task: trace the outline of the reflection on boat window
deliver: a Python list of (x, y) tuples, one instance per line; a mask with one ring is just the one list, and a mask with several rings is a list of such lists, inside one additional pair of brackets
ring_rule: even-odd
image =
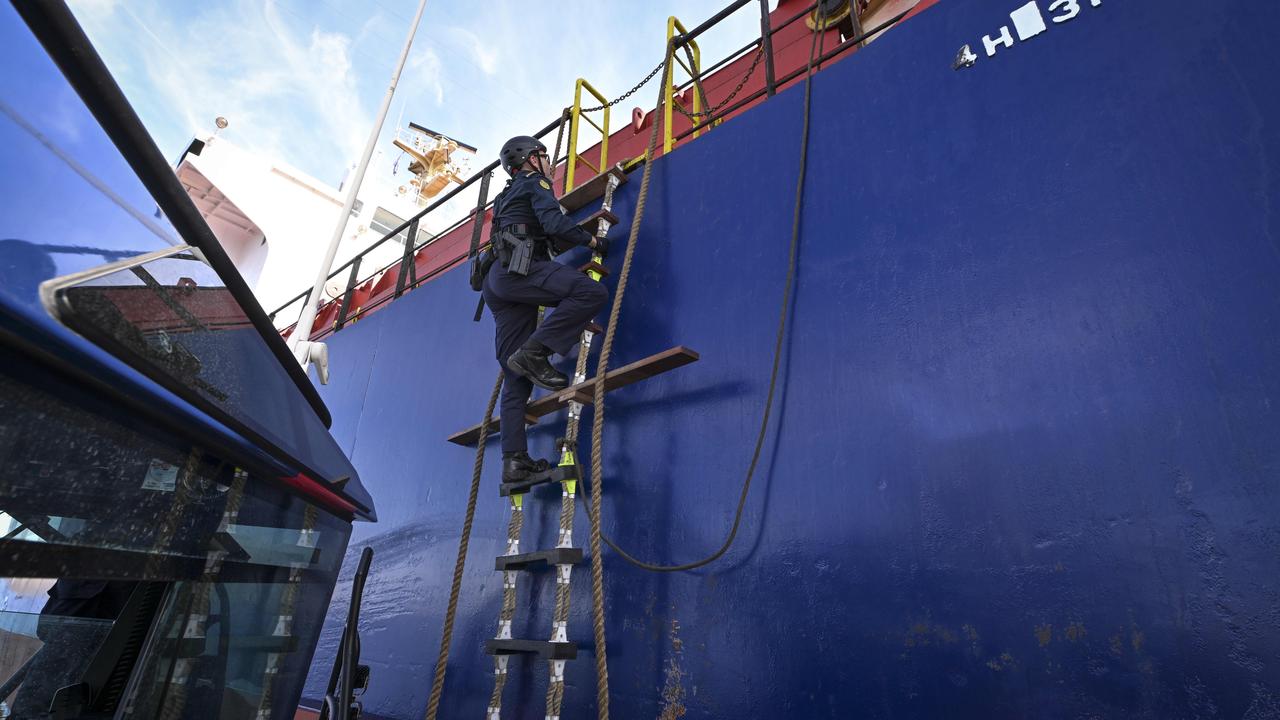
[[(36, 720), (48, 717), (48, 708), (58, 690), (79, 681), (110, 629), (114, 618), (75, 617), (54, 607), (51, 612), (35, 613), (0, 611), (0, 698), (14, 718)], [(59, 600), (51, 597), (49, 605), (55, 605)]]
[[(16, 361), (0, 348), (0, 549), (7, 586), (24, 590), (14, 608), (0, 608), (0, 683), (9, 678), (23, 662), (53, 662), (64, 648), (80, 659), (106, 655), (114, 608), (85, 619), (85, 608), (103, 598), (121, 598), (137, 586), (157, 590), (138, 637), (149, 637), (147, 651), (130, 669), (135, 695), (119, 700), (120, 717), (220, 718), (253, 720), (262, 710), (283, 718), (283, 706), (302, 685), (350, 531), (350, 524), (290, 494), (266, 478), (234, 466), (156, 426), (75, 394), (75, 389), (51, 382), (46, 368)], [(80, 606), (75, 622), (52, 619), (49, 608), (33, 601), (47, 588), (31, 578), (59, 579), (53, 589)], [(59, 661), (59, 688), (93, 674), (72, 662)], [(40, 660), (58, 626), (69, 630)], [(26, 680), (33, 694), (46, 692), (32, 680)]]
[(281, 688), (300, 688), (309, 669), (309, 646), (324, 617), (329, 594), (303, 580), (278, 583), (225, 583), (204, 580), (177, 583), (154, 626), (157, 650), (138, 671), (137, 693), (131, 700), (131, 709), (126, 717), (221, 718), (228, 720), (253, 720), (259, 717), (292, 717), (291, 699)]
[(183, 387), (194, 389), (205, 399), (243, 421), (252, 421), (252, 414), (245, 411), (236, 383), (244, 378), (235, 371), (235, 355), (243, 339), (233, 331), (253, 331), (250, 321), (215, 272), (191, 252), (183, 252), (96, 276), (62, 288), (56, 294), (64, 321), (127, 360), (141, 361), (151, 368), (160, 371)]
[(0, 352), (0, 552), (8, 552), (5, 565), (24, 569), (21, 575), (40, 576), (48, 551), (41, 546), (60, 546), (62, 555), (43, 577), (59, 577), (58, 568), (87, 564), (94, 558), (108, 557), (124, 573), (146, 568), (158, 577), (198, 577), (210, 552), (222, 552), (226, 563), (253, 567), (255, 573), (337, 562), (336, 558), (318, 556), (329, 537), (316, 523), (306, 526), (293, 506), (298, 501), (264, 480), (253, 481), (249, 474), (156, 428), (138, 426), (136, 421), (93, 413), (47, 392), (39, 368), (8, 361)]
[(196, 251), (184, 246), (129, 259), (121, 259), (79, 274), (45, 281), (41, 291), (46, 308), (77, 333), (212, 415), (253, 442), (298, 451), (298, 440), (315, 431), (315, 418), (295, 403), (281, 400), (298, 396), (292, 379), (221, 278)]

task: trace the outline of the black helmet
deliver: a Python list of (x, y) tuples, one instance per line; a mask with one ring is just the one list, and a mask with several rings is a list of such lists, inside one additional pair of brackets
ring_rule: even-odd
[(546, 152), (546, 146), (534, 137), (528, 136), (517, 136), (507, 141), (500, 151), (499, 158), (503, 167), (510, 175), (514, 175), (534, 152)]

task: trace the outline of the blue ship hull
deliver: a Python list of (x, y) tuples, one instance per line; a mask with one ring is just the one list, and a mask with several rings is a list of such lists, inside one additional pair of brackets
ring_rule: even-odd
[[(727, 556), (705, 569), (671, 576), (642, 573), (607, 550), (604, 559), (613, 718), (1280, 718), (1280, 181), (1279, 4), (1234, 0), (1212, 4), (1082, 0), (1077, 16), (1023, 41), (1010, 19), (1018, 0), (947, 0), (816, 75), (797, 285), (774, 420), (738, 540)], [(717, 548), (728, 530), (762, 410), (786, 265), (804, 93), (796, 86), (653, 164), (653, 182), (615, 349), (615, 367), (680, 343), (700, 351), (700, 362), (609, 395), (605, 441), (604, 527), (622, 546), (655, 563), (693, 560)], [(373, 545), (377, 556), (365, 595), (363, 656), (374, 669), (364, 708), (380, 718), (420, 718), (426, 705), (474, 453), (444, 438), (479, 421), (495, 372), (491, 318), (473, 325), (465, 271), (450, 272), (330, 338), (333, 382), (323, 390), (339, 441), (380, 503), (380, 523), (357, 526), (351, 546)], [(492, 684), (492, 664), (480, 649), (496, 628), (502, 581), (491, 560), (504, 551), (506, 501), (497, 496), (498, 451), (491, 447), (461, 598), (441, 717), (482, 718)], [(585, 650), (567, 669), (566, 718), (596, 714), (588, 573), (575, 573), (569, 633)], [(506, 697), (508, 717), (542, 718), (546, 664), (515, 659)], [(522, 584), (517, 636), (548, 636), (554, 583), (545, 574)], [(558, 502), (528, 499), (525, 548), (553, 546)], [(550, 456), (563, 414), (530, 429), (534, 452)], [(341, 580), (317, 657), (331, 657), (344, 600)], [(625, 235), (640, 183), (629, 182), (616, 197)], [(1005, 26), (1013, 43), (988, 56), (983, 40)], [(979, 58), (971, 68), (951, 67), (964, 44)], [(320, 694), (317, 672), (305, 696)]]

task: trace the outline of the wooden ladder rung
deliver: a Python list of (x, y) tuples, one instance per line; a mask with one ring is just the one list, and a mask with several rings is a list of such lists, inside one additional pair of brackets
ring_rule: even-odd
[[(605, 376), (605, 391), (609, 392), (696, 361), (699, 357), (698, 353), (681, 345), (607, 372)], [(561, 404), (566, 405), (572, 400), (588, 404), (594, 401), (596, 378), (590, 378), (582, 383), (568, 387), (554, 396)]]
[[(676, 346), (666, 350), (605, 373), (605, 391), (609, 392), (699, 360), (698, 352), (683, 346)], [(558, 392), (549, 394), (530, 403), (526, 410), (526, 419), (536, 419), (560, 410), (574, 400), (586, 404), (592, 403), (597, 378), (592, 378)], [(481, 425), (476, 425), (448, 436), (449, 442), (465, 446), (473, 445), (478, 441)], [(500, 431), (500, 420), (495, 417), (489, 420), (490, 433)]]
[[(575, 401), (581, 404), (586, 405), (593, 404), (594, 398), (594, 388), (590, 389), (583, 388), (574, 390), (571, 394), (561, 396), (566, 405), (571, 401)], [(567, 389), (565, 392), (568, 393)]]
[(611, 226), (619, 224), (620, 220), (611, 210), (600, 209), (583, 220), (579, 225), (581, 227), (592, 235), (597, 235), (600, 219), (608, 220)]
[(608, 184), (608, 179), (611, 175), (618, 178), (619, 185), (625, 184), (628, 178), (627, 174), (615, 165), (593, 177), (559, 198), (560, 203), (566, 211), (572, 213), (603, 197)]

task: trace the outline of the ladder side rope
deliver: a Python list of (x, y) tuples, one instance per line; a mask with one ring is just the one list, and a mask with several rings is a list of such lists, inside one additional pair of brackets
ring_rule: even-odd
[[(570, 588), (573, 566), (569, 564), (555, 565), (556, 591), (551, 642), (568, 642), (567, 632), (570, 604)], [(576, 480), (563, 482), (557, 549), (573, 547), (573, 526), (575, 507)], [(545, 719), (559, 720), (563, 703), (565, 660), (553, 659), (549, 663), (550, 674), (547, 689)], [(577, 450), (582, 404), (574, 399), (569, 405), (565, 436), (561, 444), (560, 466), (577, 466)], [(582, 332), (573, 380), (574, 385), (584, 382), (589, 368), (589, 356), (595, 332), (589, 327)], [(602, 202), (602, 209), (610, 212), (619, 180), (614, 176), (609, 176)], [(605, 237), (610, 229), (610, 222), (602, 217), (597, 224), (596, 237)], [(588, 271), (588, 276), (598, 283), (603, 276), (598, 271)], [(603, 263), (604, 259), (599, 253), (593, 253), (592, 258), (595, 263)]]
[[(510, 639), (517, 601), (516, 596), (516, 572), (508, 569), (503, 571), (503, 595), (499, 618), (499, 627), (496, 639)], [(509, 655), (494, 654), (494, 688), (491, 695), (486, 717), (497, 720), (501, 717), (501, 704), (503, 692), (508, 675)], [(524, 520), (522, 495), (511, 495), (512, 512), (508, 526), (507, 544), (505, 555), (519, 555), (520, 538)]]
[[(604, 541), (627, 562), (642, 569), (654, 572), (676, 572), (694, 569), (707, 565), (725, 554), (736, 538), (751, 483), (764, 445), (774, 400), (797, 263), (799, 235), (809, 136), (812, 72), (819, 33), (814, 33), (807, 62), (799, 164), (787, 274), (782, 299), (768, 390), (760, 428), (744, 480), (733, 523), (726, 539), (719, 549), (703, 559), (676, 565), (662, 565), (641, 561), (620, 547), (611, 538), (603, 537)], [(624, 294), (635, 242), (643, 214), (649, 178), (649, 162), (646, 167), (613, 307), (603, 343), (596, 376), (606, 372), (617, 318)], [(602, 473), (602, 439), (604, 416), (603, 384), (597, 382), (593, 423), (592, 463), (593, 467), (588, 506), (591, 510), (593, 580), (595, 580), (598, 549), (595, 536), (599, 523), (598, 515), (600, 506), (599, 478)], [(655, 145), (656, 131), (651, 138), (649, 154)], [(597, 637), (598, 647), (602, 638)]]
[(443, 688), (464, 568), (477, 501), (490, 422), (503, 384), (503, 372), (499, 372), (484, 415), (478, 441), (466, 513), (459, 541), (459, 546), (443, 628), (440, 648), (431, 691), (425, 716), (426, 720), (436, 720)]
[[(658, 566), (637, 560), (600, 532), (600, 509), (602, 473), (601, 457), (604, 409), (604, 383), (597, 383), (594, 390), (592, 486), (598, 491), (591, 492), (587, 506), (590, 525), (590, 544), (592, 555), (593, 630), (596, 643), (597, 699), (599, 720), (607, 720), (609, 716), (607, 656), (604, 628), (603, 590), (600, 545), (602, 539), (626, 560), (644, 569), (667, 572), (690, 569), (707, 564), (724, 554), (735, 538), (753, 472), (757, 464), (772, 407), (787, 312), (794, 276), (808, 139), (813, 54), (816, 47), (816, 36), (807, 65), (801, 157), (788, 272), (769, 388), (761, 431), (745, 481), (730, 535), (719, 551), (703, 560), (678, 566)], [(436, 720), (441, 697), (470, 533), (472, 527), (490, 420), (502, 387), (503, 375), (500, 371), (481, 425), (467, 509), (463, 527), (433, 684), (425, 719)], [(657, 126), (654, 122), (645, 156), (645, 169), (616, 294), (597, 367), (597, 376), (606, 371), (617, 320), (647, 199), (651, 161), (656, 150)], [(662, 65), (663, 77), (655, 110), (660, 109), (674, 48), (669, 42)], [(517, 539), (522, 522), (515, 515), (523, 516), (517, 504), (509, 529), (509, 542), (513, 531)], [(499, 677), (495, 695), (500, 698), (506, 667), (503, 661), (495, 670)], [(562, 113), (556, 146), (558, 155), (566, 114)], [(554, 701), (557, 710), (564, 693), (562, 683)], [(553, 663), (553, 682), (564, 666)], [(565, 443), (565, 453), (572, 459), (570, 443)]]
[[(609, 720), (609, 701), (607, 651), (604, 623), (603, 572), (601, 549), (602, 445), (605, 392), (605, 384), (602, 379), (594, 385), (592, 436), (592, 478), (588, 516), (590, 528), (589, 543), (591, 553), (593, 625), (597, 679), (597, 712), (599, 720)], [(616, 291), (597, 364), (597, 378), (603, 378), (607, 368), (622, 303), (624, 297), (645, 208), (652, 175), (652, 161), (656, 148), (659, 123), (653, 122), (645, 156), (645, 166)], [(660, 107), (668, 78), (674, 46), (669, 40), (664, 55), (663, 70), (656, 107)]]
[[(424, 720), (436, 720), (442, 695), (465, 562), (478, 496), (490, 423), (504, 380), (504, 373), (500, 370), (484, 414), (473, 467), (473, 474), (463, 526), (460, 534), (459, 545), (432, 687)], [(515, 574), (507, 570), (504, 574), (504, 595), (500, 618), (499, 637), (510, 637), (510, 628), (515, 608)], [(513, 513), (509, 523), (507, 554), (516, 554), (512, 542), (517, 549), (523, 521), (522, 507), (517, 498), (513, 498)], [(505, 684), (508, 656), (495, 655), (495, 685), (490, 704), (491, 708), (500, 706), (502, 692)], [(555, 155), (559, 154), (569, 109), (564, 107), (561, 114), (557, 135)]]

